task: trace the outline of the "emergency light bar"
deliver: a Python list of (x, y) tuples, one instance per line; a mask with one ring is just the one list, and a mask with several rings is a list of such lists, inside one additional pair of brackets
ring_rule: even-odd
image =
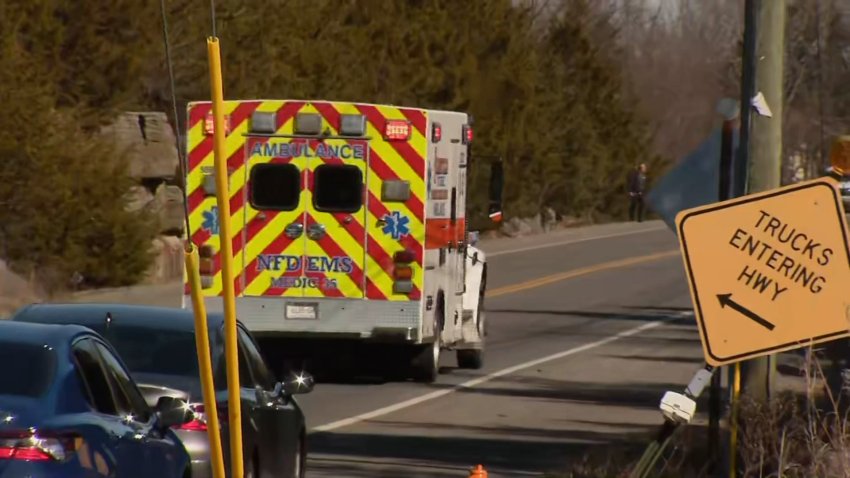
[(366, 119), (364, 115), (346, 114), (342, 114), (340, 117), (340, 124), (339, 133), (343, 136), (364, 136), (366, 129)]
[(317, 113), (299, 113), (295, 115), (294, 126), (294, 134), (313, 135), (317, 135), (321, 133), (322, 121), (322, 117)]
[(273, 134), (277, 131), (277, 116), (275, 112), (255, 111), (252, 115), (250, 128), (251, 132)]
[(411, 126), (409, 122), (405, 120), (388, 120), (385, 125), (384, 138), (389, 141), (406, 141), (410, 139), (411, 133)]

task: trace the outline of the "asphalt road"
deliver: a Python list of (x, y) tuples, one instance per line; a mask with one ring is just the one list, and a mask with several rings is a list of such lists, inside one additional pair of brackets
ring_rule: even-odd
[(564, 470), (592, 448), (625, 441), (645, 440), (644, 434), (662, 422), (657, 406), (665, 389), (681, 390), (702, 363), (700, 343), (692, 316), (687, 286), (675, 236), (659, 222), (585, 228), (532, 238), (483, 243), (490, 265), (487, 305), (489, 326), (484, 369), (477, 371), (455, 369), (454, 353), (443, 354), (444, 375), (433, 385), (404, 382), (386, 383), (318, 384), (313, 394), (300, 397), (311, 429), (308, 477), (466, 477), (469, 468), (481, 462), (492, 477), (539, 476), (545, 471)]

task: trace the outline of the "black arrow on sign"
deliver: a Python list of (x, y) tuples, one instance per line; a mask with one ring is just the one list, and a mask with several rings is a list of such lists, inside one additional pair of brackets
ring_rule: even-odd
[(772, 331), (775, 327), (775, 325), (734, 301), (731, 297), (731, 292), (726, 294), (718, 294), (717, 296), (722, 308), (728, 306), (759, 324)]

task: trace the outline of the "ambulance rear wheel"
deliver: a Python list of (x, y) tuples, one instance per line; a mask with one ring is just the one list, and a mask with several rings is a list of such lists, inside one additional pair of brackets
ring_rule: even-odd
[(437, 380), (439, 373), (439, 364), (441, 349), (441, 343), (439, 334), (433, 342), (423, 347), (417, 355), (414, 365), (414, 379), (419, 382), (428, 383), (432, 383)]
[(481, 369), (483, 365), (483, 350), (478, 350), (473, 349), (469, 350), (456, 350), (458, 367), (462, 369)]

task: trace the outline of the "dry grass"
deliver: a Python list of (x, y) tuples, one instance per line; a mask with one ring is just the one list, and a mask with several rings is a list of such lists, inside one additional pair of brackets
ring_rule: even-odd
[[(840, 393), (823, 386), (826, 380), (820, 361), (815, 359), (807, 363), (805, 375), (806, 392), (781, 391), (768, 402), (759, 402), (743, 397), (739, 405), (740, 429), (738, 439), (738, 478), (850, 478), (850, 418), (847, 411), (850, 394)], [(708, 456), (706, 448), (706, 429), (699, 427), (686, 427), (675, 437), (650, 476), (654, 478), (706, 478), (712, 476), (708, 471)], [(609, 448), (586, 456), (563, 473), (551, 475), (552, 478), (626, 478), (651, 438), (647, 437), (646, 441), (632, 446)], [(728, 432), (724, 432), (724, 440), (728, 439)], [(718, 475), (727, 476), (728, 472)]]

